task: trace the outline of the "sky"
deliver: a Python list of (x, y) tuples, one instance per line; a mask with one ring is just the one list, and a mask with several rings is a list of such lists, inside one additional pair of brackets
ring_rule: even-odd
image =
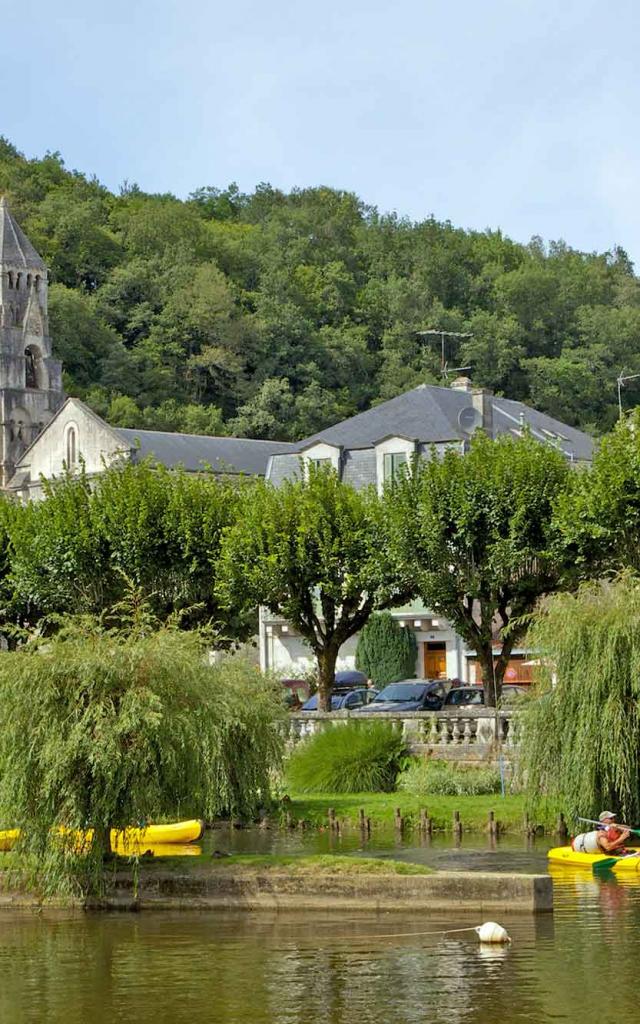
[(538, 235), (590, 251), (622, 245), (640, 267), (640, 59), (640, 5), (633, 0), (449, 0), (341, 0), (324, 0), (320, 5), (297, 0), (231, 0), (190, 4), (173, 0), (113, 0), (100, 4), (69, 0), (61, 5), (42, 0), (3, 1), (0, 39), (1, 133), (29, 157), (59, 150), (68, 166), (96, 176), (111, 189), (135, 182), (148, 192), (171, 192), (183, 198), (203, 184), (223, 187), (234, 180), (246, 192), (262, 181), (284, 189), (322, 184), (355, 192), (367, 203), (418, 220), (431, 215), (467, 229), (499, 228), (519, 242)]

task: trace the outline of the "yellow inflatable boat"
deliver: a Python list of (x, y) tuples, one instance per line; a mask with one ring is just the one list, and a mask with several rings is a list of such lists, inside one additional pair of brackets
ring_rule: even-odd
[(591, 854), (574, 851), (569, 845), (548, 850), (548, 859), (552, 864), (563, 865), (573, 868), (580, 867), (591, 870), (607, 863), (607, 868), (615, 873), (633, 873), (640, 872), (640, 848), (629, 848), (631, 853), (619, 857), (602, 854)]
[[(203, 820), (196, 819), (175, 823), (151, 825), (144, 828), (130, 827), (123, 830), (111, 829), (110, 840), (112, 850), (119, 853), (122, 848), (135, 847), (147, 848), (168, 844), (186, 844), (197, 841), (203, 837), (205, 827)], [(0, 831), (0, 851), (10, 850), (18, 839), (20, 833), (18, 829)], [(90, 843), (93, 837), (93, 830), (86, 831), (58, 829), (59, 833), (64, 835), (71, 834), (77, 837), (79, 843)]]

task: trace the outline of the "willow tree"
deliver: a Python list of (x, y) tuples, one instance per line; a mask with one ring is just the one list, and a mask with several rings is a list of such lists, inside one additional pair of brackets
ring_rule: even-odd
[(504, 436), (492, 441), (482, 432), (475, 435), (466, 454), (452, 448), (443, 456), (417, 462), (413, 473), (395, 484), (392, 502), (394, 549), (415, 581), (416, 589), (428, 607), (445, 616), (476, 654), (485, 680), (496, 684), (487, 687), (487, 702), (492, 705), (500, 695), (503, 677), (512, 651), (525, 632), (524, 617), (532, 611), (541, 596), (562, 587), (569, 567), (563, 546), (553, 520), (553, 507), (567, 486), (570, 469), (562, 453), (526, 435), (521, 438)]
[(373, 488), (358, 491), (340, 481), (333, 469), (311, 466), (306, 478), (287, 481), (277, 488), (266, 482), (257, 484), (244, 498), (244, 504), (235, 522), (222, 537), (218, 591), (229, 607), (248, 608), (261, 603), (293, 624), (311, 648), (317, 660), (319, 681), (319, 709), (328, 711), (340, 646), (363, 627), (373, 611), (399, 605), (413, 593), (410, 585), (391, 559), (386, 541), (386, 507)]
[(640, 818), (640, 580), (627, 572), (612, 581), (584, 583), (575, 594), (558, 594), (545, 601), (534, 617), (526, 642), (539, 652), (541, 684), (544, 695), (530, 703), (523, 712), (521, 751), (522, 775), (532, 807), (544, 800), (572, 816), (594, 817), (604, 807), (613, 809), (629, 822)]
[[(116, 627), (108, 628), (93, 619), (68, 620), (47, 643), (28, 643), (0, 659), (0, 826), (20, 828), (22, 851), (34, 856), (45, 890), (65, 886), (85, 892), (98, 892), (103, 885), (109, 830), (166, 818), (212, 817), (224, 814), (251, 816), (268, 799), (270, 772), (279, 765), (282, 745), (280, 724), (284, 711), (279, 687), (257, 673), (254, 666), (232, 657), (218, 665), (210, 665), (206, 635), (157, 626), (135, 594)], [(93, 829), (91, 843), (79, 851), (75, 842), (64, 843), (57, 837), (57, 829)]]

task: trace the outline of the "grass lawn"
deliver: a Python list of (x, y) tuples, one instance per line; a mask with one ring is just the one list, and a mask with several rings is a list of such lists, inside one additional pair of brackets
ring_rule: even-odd
[(208, 862), (208, 868), (214, 865), (216, 869), (221, 868), (232, 871), (247, 869), (271, 870), (275, 871), (285, 869), (288, 874), (317, 876), (341, 874), (354, 875), (366, 874), (387, 875), (419, 875), (432, 874), (434, 870), (423, 865), (402, 862), (392, 860), (324, 854), (307, 856), (251, 855), (235, 855)]
[[(486, 829), (489, 811), (493, 810), (502, 831), (522, 832), (524, 828), (524, 796), (517, 795), (447, 796), (416, 797), (403, 792), (385, 793), (337, 794), (333, 793), (299, 794), (291, 792), (289, 809), (293, 821), (303, 820), (314, 825), (327, 825), (329, 808), (333, 808), (339, 821), (357, 826), (360, 808), (364, 809), (366, 816), (370, 818), (373, 826), (393, 826), (395, 809), (399, 807), (407, 828), (419, 826), (420, 810), (426, 807), (436, 829), (451, 830), (454, 811), (459, 811), (463, 829), (478, 831)], [(544, 819), (539, 822), (547, 828), (553, 828), (554, 821)]]

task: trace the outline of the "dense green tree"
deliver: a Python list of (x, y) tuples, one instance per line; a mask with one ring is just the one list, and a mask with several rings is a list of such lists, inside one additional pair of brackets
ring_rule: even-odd
[[(519, 438), (504, 437), (493, 442), (481, 432), (475, 435), (466, 454), (452, 448), (441, 458), (436, 456), (415, 464), (414, 472), (395, 483), (389, 505), (393, 515), (393, 547), (427, 606), (444, 615), (477, 655), (487, 687), (487, 704), (499, 698), (504, 674), (511, 652), (526, 630), (526, 616), (532, 611), (540, 597), (559, 588), (565, 579), (569, 561), (553, 520), (554, 506), (568, 486), (569, 464), (560, 452), (529, 437)], [(501, 649), (494, 658), (494, 645)]]
[(591, 469), (575, 475), (570, 491), (557, 503), (556, 522), (582, 576), (590, 577), (614, 569), (629, 567), (640, 570), (640, 412), (636, 412), (618, 423), (614, 430), (602, 440), (596, 452)]
[[(0, 187), (50, 267), (52, 282), (73, 294), (52, 290), (53, 339), (66, 363), (65, 387), (109, 413), (111, 399), (126, 396), (130, 425), (165, 422), (169, 403), (219, 408), (228, 432), (296, 439), (419, 384), (444, 382), (439, 346), (417, 333), (429, 327), (472, 335), (446, 343), (447, 366), (470, 366), (472, 380), (596, 433), (610, 429), (616, 418), (616, 377), (640, 371), (640, 285), (627, 254), (620, 247), (604, 253), (581, 253), (561, 241), (517, 244), (497, 231), (466, 231), (432, 217), (420, 222), (377, 212), (351, 193), (323, 187), (294, 189), (288, 194), (263, 183), (245, 194), (236, 185), (199, 187), (184, 202), (171, 195), (148, 195), (138, 186), (124, 186), (118, 196), (78, 171), (68, 171), (58, 152), (29, 161), (5, 139), (0, 144)], [(630, 382), (623, 397), (629, 408), (638, 402), (640, 386)], [(287, 382), (279, 399), (270, 382)], [(114, 407), (122, 423), (123, 404)]]
[(142, 589), (155, 613), (164, 618), (171, 614), (182, 614), (183, 625), (213, 622), (223, 641), (248, 638), (255, 630), (255, 608), (239, 614), (234, 607), (225, 612), (214, 595), (222, 531), (233, 523), (240, 498), (236, 483), (164, 468), (148, 462), (126, 463), (112, 467), (93, 482), (83, 475), (66, 477), (48, 486), (46, 500), (26, 506), (8, 522), (11, 550), (10, 580), (14, 606), (31, 620), (57, 612), (97, 613), (110, 606), (122, 595), (125, 577)]
[(379, 689), (398, 680), (415, 677), (417, 646), (414, 633), (405, 627), (401, 627), (389, 612), (380, 612), (372, 615), (359, 635), (356, 653), (356, 668), (365, 673)]
[(386, 509), (374, 491), (358, 492), (341, 482), (333, 471), (311, 466), (306, 476), (277, 488), (261, 481), (248, 494), (235, 522), (224, 534), (218, 577), (218, 592), (229, 608), (252, 608), (261, 603), (293, 624), (310, 647), (317, 661), (319, 681), (319, 709), (328, 711), (340, 646), (364, 626), (372, 611), (401, 604), (411, 591), (386, 555), (385, 535)]

